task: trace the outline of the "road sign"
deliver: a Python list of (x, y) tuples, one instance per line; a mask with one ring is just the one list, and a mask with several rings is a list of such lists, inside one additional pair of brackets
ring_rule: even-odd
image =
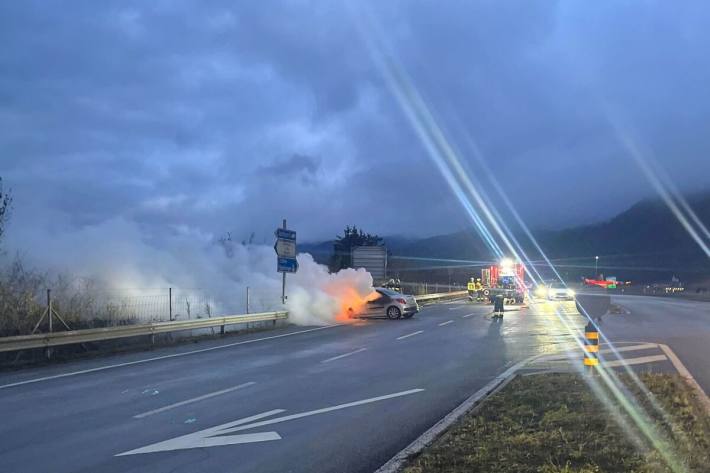
[(263, 427), (340, 410), (419, 393), (425, 390), (420, 388), (408, 390), (385, 395), (322, 408), (308, 411), (273, 417), (284, 412), (284, 409), (275, 409), (185, 435), (174, 438), (118, 454), (114, 456), (122, 456), (179, 450), (271, 441), (283, 439), (278, 432), (270, 430), (260, 432), (232, 434), (251, 429), (259, 429)]
[(285, 273), (288, 272), (293, 273), (297, 272), (298, 268), (298, 263), (296, 258), (291, 258), (277, 257), (277, 271)]
[(296, 231), (286, 229), (282, 228), (277, 228), (275, 232), (275, 236), (279, 239), (287, 240), (296, 241)]
[(277, 256), (287, 258), (296, 258), (296, 244), (295, 240), (278, 239), (274, 246)]

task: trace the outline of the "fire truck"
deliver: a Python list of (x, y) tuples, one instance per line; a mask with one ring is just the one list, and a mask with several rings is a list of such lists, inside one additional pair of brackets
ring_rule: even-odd
[(527, 288), (524, 283), (525, 271), (524, 264), (505, 258), (498, 264), (482, 269), (482, 294), (489, 302), (493, 302), (497, 295), (501, 295), (511, 303), (523, 304)]

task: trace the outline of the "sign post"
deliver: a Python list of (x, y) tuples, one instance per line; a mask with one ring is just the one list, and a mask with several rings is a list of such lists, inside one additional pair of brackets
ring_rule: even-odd
[(286, 286), (286, 272), (295, 273), (298, 269), (298, 263), (296, 257), (296, 232), (292, 230), (288, 230), (286, 219), (283, 219), (282, 227), (275, 230), (276, 241), (274, 245), (274, 249), (277, 255), (277, 271), (282, 273), (282, 304), (285, 304), (286, 300), (285, 288)]

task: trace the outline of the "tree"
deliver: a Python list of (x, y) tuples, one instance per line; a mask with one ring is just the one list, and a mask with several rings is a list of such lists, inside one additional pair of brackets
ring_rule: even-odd
[(6, 223), (9, 217), (9, 213), (11, 206), (12, 201), (12, 197), (9, 191), (3, 192), (2, 179), (0, 176), (0, 240), (4, 233)]
[(337, 236), (334, 245), (334, 253), (331, 260), (331, 270), (336, 271), (351, 266), (351, 252), (354, 247), (363, 246), (382, 246), (384, 243), (383, 238), (377, 235), (364, 232), (353, 225), (353, 226), (346, 226), (342, 236)]

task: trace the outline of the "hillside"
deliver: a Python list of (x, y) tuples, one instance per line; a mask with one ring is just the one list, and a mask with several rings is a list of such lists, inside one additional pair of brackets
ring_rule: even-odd
[[(594, 257), (599, 256), (599, 271), (622, 278), (649, 281), (665, 280), (676, 274), (686, 279), (694, 279), (710, 274), (710, 262), (663, 201), (650, 199), (639, 202), (615, 217), (605, 222), (555, 231), (538, 230), (533, 233), (541, 247), (558, 268), (569, 277), (591, 276), (594, 272)], [(493, 255), (476, 232), (472, 229), (465, 231), (419, 239), (396, 237), (384, 238), (391, 254), (390, 265), (393, 271), (409, 272), (425, 268), (438, 280), (446, 280), (452, 271), (441, 266), (457, 266), (453, 269), (456, 279), (464, 279), (484, 263), (493, 259)], [(705, 225), (710, 225), (710, 193), (689, 196), (688, 203)], [(301, 245), (300, 251), (312, 252), (318, 261), (327, 262), (332, 250), (332, 242)], [(523, 235), (516, 235), (531, 260), (542, 260), (541, 256)], [(456, 262), (440, 261), (445, 259), (460, 260)], [(468, 265), (461, 260), (469, 260)]]

